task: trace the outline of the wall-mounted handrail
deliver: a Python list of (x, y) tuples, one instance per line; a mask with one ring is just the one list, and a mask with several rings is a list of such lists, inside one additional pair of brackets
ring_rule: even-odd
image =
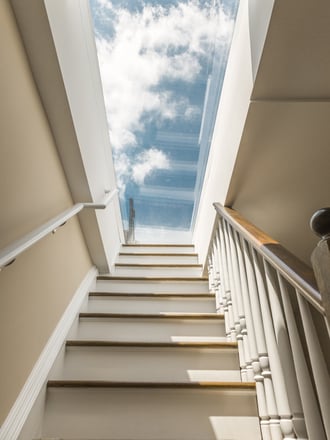
[(55, 231), (73, 217), (85, 208), (88, 209), (105, 209), (118, 192), (119, 190), (115, 189), (104, 197), (104, 200), (100, 203), (81, 202), (64, 211), (22, 237), (16, 240), (4, 248), (0, 250), (0, 270), (9, 265), (22, 253), (47, 235)]
[(264, 258), (270, 262), (275, 269), (295, 287), (299, 289), (305, 298), (321, 313), (325, 315), (325, 310), (322, 304), (321, 296), (317, 286), (313, 270), (283, 247), (280, 243), (272, 238), (242, 217), (238, 212), (228, 207), (224, 207), (218, 203), (213, 203), (218, 214), (231, 224), (233, 228), (253, 246)]

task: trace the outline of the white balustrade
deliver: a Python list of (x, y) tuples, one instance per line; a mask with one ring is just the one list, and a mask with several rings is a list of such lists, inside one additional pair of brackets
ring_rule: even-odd
[[(210, 247), (210, 263), (209, 270), (212, 288), (217, 296), (217, 306), (225, 315), (227, 340), (237, 340), (238, 344), (242, 381), (255, 380), (259, 412), (261, 432), (263, 440), (283, 440), (293, 438), (315, 440), (325, 440), (330, 437), (330, 382), (328, 368), (324, 354), (324, 347), (320, 343), (320, 328), (315, 327), (313, 319), (321, 319), (326, 329), (328, 324), (318, 290), (313, 283), (313, 277), (307, 274), (309, 269), (291, 255), (278, 243), (244, 220), (234, 211), (216, 204), (218, 215), (218, 224), (215, 228), (213, 242)], [(329, 338), (328, 332), (324, 330), (323, 337)]]

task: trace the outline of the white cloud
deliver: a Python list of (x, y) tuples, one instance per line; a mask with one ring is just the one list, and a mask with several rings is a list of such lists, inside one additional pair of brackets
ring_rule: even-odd
[(137, 161), (132, 167), (132, 177), (135, 183), (139, 184), (143, 184), (146, 177), (151, 174), (153, 170), (160, 169), (169, 169), (169, 161), (165, 154), (161, 151), (155, 148), (151, 148), (151, 149), (144, 151), (138, 156)]
[[(198, 1), (190, 0), (168, 8), (157, 6), (145, 5), (141, 13), (132, 13), (122, 8), (116, 9), (104, 0), (99, 0), (100, 14), (104, 12), (104, 21), (109, 20), (108, 12), (112, 14), (114, 37), (109, 41), (99, 33), (96, 41), (112, 144), (115, 150), (136, 147), (137, 143), (136, 133), (144, 130), (143, 117), (147, 114), (152, 115), (157, 120), (172, 119), (183, 113), (187, 119), (194, 114), (189, 110), (182, 112), (182, 101), (167, 92), (157, 90), (157, 86), (166, 78), (172, 81), (179, 80), (190, 82), (195, 80), (201, 69), (201, 57), (208, 55), (213, 44), (219, 44), (227, 39), (231, 31), (232, 21), (228, 19), (222, 10), (209, 7), (201, 7)], [(189, 103), (185, 103), (188, 110)]]

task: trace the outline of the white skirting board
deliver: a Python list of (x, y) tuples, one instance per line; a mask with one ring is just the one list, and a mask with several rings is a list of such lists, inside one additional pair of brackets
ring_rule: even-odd
[(20, 393), (6, 419), (0, 429), (0, 440), (16, 440), (46, 380), (57, 356), (66, 338), (67, 334), (75, 319), (85, 298), (95, 282), (98, 271), (94, 266), (89, 271), (84, 278), (73, 296), (71, 301), (57, 325), (30, 374)]

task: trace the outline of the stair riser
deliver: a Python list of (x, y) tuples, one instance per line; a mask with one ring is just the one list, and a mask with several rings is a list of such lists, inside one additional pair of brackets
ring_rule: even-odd
[(141, 255), (120, 255), (117, 259), (117, 263), (121, 263), (121, 264), (125, 263), (144, 264), (198, 264), (198, 257), (194, 255), (188, 255), (184, 256), (180, 255), (177, 256), (173, 255), (162, 255), (164, 256), (156, 255)]
[(123, 253), (133, 253), (137, 254), (142, 253), (163, 253), (178, 254), (176, 253), (183, 254), (181, 253), (187, 254), (195, 253), (194, 246), (149, 246), (145, 245), (147, 246), (124, 246), (122, 247), (120, 252)]
[(86, 380), (94, 380), (92, 379), (115, 381), (126, 381), (128, 376), (131, 381), (175, 382), (204, 381), (240, 381), (239, 366), (237, 350), (233, 349), (210, 349), (170, 348), (94, 347), (67, 347), (65, 365), (59, 379)]
[(197, 313), (210, 312), (210, 313), (215, 312), (215, 300), (212, 298), (205, 299), (201, 298), (194, 299), (189, 298), (185, 299), (177, 298), (179, 299), (170, 298), (156, 299), (145, 297), (138, 298), (130, 297), (119, 299), (118, 297), (114, 298), (108, 297), (109, 298), (91, 297), (88, 303), (88, 312), (121, 313), (148, 313), (171, 312), (193, 312)]
[(124, 266), (116, 266), (114, 270), (113, 275), (117, 276), (138, 277), (154, 276), (157, 277), (179, 277), (183, 278), (188, 277), (200, 277), (202, 274), (202, 268), (200, 267), (163, 267), (155, 266), (157, 267), (149, 266), (136, 267)]
[(76, 338), (79, 339), (97, 340), (142, 341), (157, 341), (161, 342), (176, 341), (175, 337), (191, 336), (202, 336), (207, 337), (211, 336), (222, 337), (225, 341), (225, 329), (223, 320), (185, 320), (159, 319), (138, 319), (140, 320), (128, 319), (123, 320), (117, 319), (108, 320), (86, 319), (81, 319)]
[(138, 280), (98, 280), (96, 284), (96, 292), (111, 292), (115, 293), (119, 292), (130, 293), (128, 292), (137, 293), (208, 293), (208, 281), (160, 281), (146, 280), (148, 281)]
[[(122, 439), (151, 440), (166, 439), (171, 440), (185, 439), (189, 440), (226, 439), (254, 440), (258, 438), (258, 420), (256, 416), (256, 403), (254, 391), (238, 391), (194, 390), (124, 389), (50, 389), (48, 393), (47, 406), (44, 427), (44, 437), (91, 439)], [(237, 428), (240, 424), (243, 429), (241, 436), (237, 434)]]

